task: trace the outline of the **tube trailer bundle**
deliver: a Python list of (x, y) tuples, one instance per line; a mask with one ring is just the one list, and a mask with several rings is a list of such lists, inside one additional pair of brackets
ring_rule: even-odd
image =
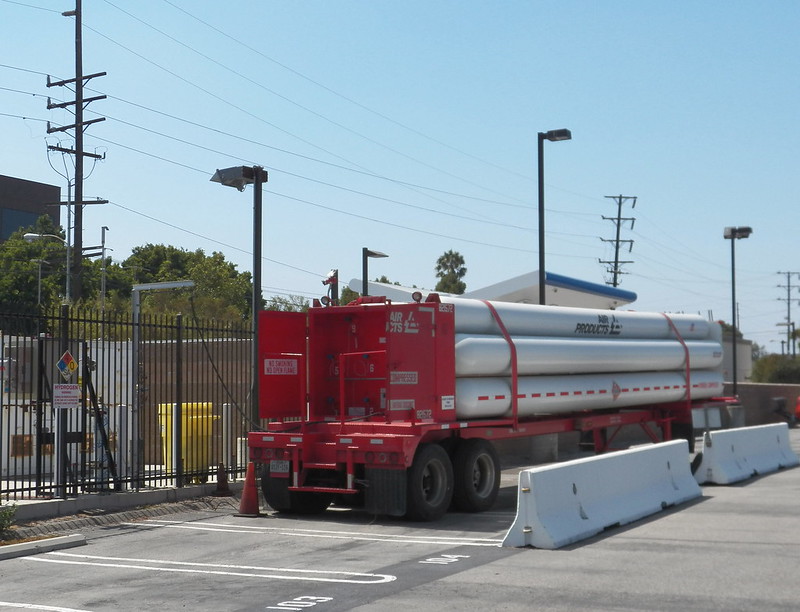
[(731, 401), (720, 397), (723, 391), (721, 332), (719, 326), (698, 316), (556, 307), (440, 297), (432, 293), (424, 303), (391, 303), (383, 298), (362, 298), (351, 305), (309, 309), (308, 313), (261, 312), (259, 341), (261, 417), (270, 421), (266, 431), (249, 433), (250, 459), (261, 466), (262, 486), (267, 503), (278, 511), (306, 513), (323, 511), (334, 500), (366, 505), (371, 512), (422, 520), (439, 519), (451, 504), (463, 511), (484, 511), (493, 505), (500, 482), (500, 465), (492, 441), (570, 431), (592, 432), (597, 451), (604, 451), (606, 429), (639, 424), (655, 442), (660, 438), (651, 427), (654, 423), (666, 441), (675, 433), (692, 440), (691, 409)]

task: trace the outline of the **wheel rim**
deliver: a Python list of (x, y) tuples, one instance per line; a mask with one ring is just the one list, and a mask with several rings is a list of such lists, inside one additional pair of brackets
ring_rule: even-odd
[(426, 465), (422, 475), (422, 492), (425, 502), (436, 507), (443, 500), (445, 493), (446, 470), (440, 461), (431, 461)]
[(484, 498), (489, 496), (493, 490), (494, 480), (494, 475), (493, 464), (488, 454), (481, 454), (476, 459), (473, 466), (473, 474), (472, 483), (475, 493)]

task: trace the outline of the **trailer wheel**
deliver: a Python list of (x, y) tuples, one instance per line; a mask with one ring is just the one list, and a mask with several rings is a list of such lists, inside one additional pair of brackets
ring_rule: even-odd
[(500, 480), (499, 458), (493, 444), (487, 440), (479, 439), (466, 439), (459, 444), (454, 457), (454, 488), (453, 501), (456, 509), (466, 512), (480, 512), (485, 511), (492, 507), (498, 495)]
[(672, 436), (673, 440), (678, 439), (686, 439), (688, 443), (690, 453), (693, 453), (695, 449), (695, 442), (694, 431), (692, 423), (672, 423)]
[(446, 512), (452, 500), (454, 483), (453, 466), (447, 453), (439, 444), (420, 444), (407, 475), (407, 505), (406, 518), (416, 521), (433, 521), (442, 517)]

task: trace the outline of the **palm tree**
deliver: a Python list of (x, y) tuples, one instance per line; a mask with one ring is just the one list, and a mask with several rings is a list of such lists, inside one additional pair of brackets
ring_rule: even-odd
[(466, 283), (461, 280), (466, 274), (467, 270), (464, 258), (461, 254), (452, 250), (449, 250), (439, 257), (436, 264), (436, 277), (440, 279), (436, 285), (435, 290), (455, 294), (463, 294), (466, 288)]

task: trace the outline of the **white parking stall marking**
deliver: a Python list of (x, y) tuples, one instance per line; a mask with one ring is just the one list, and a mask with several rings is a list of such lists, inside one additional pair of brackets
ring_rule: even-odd
[(0, 601), (0, 607), (7, 608), (16, 608), (34, 610), (39, 610), (51, 612), (90, 612), (92, 611), (55, 606), (42, 605), (27, 603), (10, 602)]
[(98, 556), (59, 552), (51, 552), (40, 556), (25, 557), (26, 560), (53, 563), (142, 570), (162, 572), (170, 572), (260, 578), (336, 583), (363, 584), (380, 584), (396, 581), (396, 575), (363, 573), (329, 570), (318, 570), (222, 564), (212, 564), (163, 560)]
[(381, 534), (358, 532), (303, 529), (290, 529), (279, 527), (251, 526), (235, 526), (212, 523), (186, 523), (175, 521), (152, 520), (144, 523), (124, 523), (125, 525), (146, 528), (151, 528), (155, 527), (207, 531), (216, 531), (236, 533), (259, 533), (299, 537), (313, 537), (320, 538), (383, 542), (393, 542), (407, 544), (424, 544), (484, 547), (501, 547), (502, 539), (467, 538), (459, 537), (424, 536)]

